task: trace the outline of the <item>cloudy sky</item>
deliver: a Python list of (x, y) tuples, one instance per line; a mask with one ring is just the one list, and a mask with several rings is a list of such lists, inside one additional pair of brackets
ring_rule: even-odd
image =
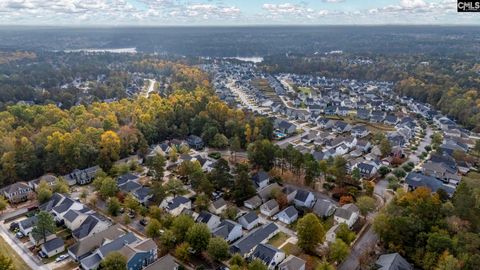
[(186, 25), (192, 26), (205, 25), (278, 25), (285, 24), (308, 25), (337, 24), (480, 24), (480, 13), (456, 13), (456, 0), (299, 0), (149, 0), (0, 0), (0, 25), (39, 25), (72, 26), (104, 25), (108, 26), (143, 25), (153, 26)]

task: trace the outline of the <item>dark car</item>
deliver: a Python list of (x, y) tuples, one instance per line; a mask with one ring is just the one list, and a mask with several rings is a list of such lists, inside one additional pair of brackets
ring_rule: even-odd
[(146, 226), (148, 222), (147, 221), (146, 219), (142, 219), (138, 222), (143, 226)]
[(19, 228), (19, 224), (16, 222), (12, 222), (10, 225), (9, 230), (12, 231), (13, 231)]
[(43, 251), (39, 251), (38, 254), (41, 258), (46, 258), (47, 256)]

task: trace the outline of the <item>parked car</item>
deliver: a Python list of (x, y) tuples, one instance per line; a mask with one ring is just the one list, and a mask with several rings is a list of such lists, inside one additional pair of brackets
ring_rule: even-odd
[(146, 226), (148, 222), (146, 222), (148, 221), (144, 218), (139, 221), (139, 222), (142, 226)]
[(15, 234), (18, 239), (19, 237), (19, 239), (24, 237), (25, 236), (22, 232), (18, 232)]
[(208, 157), (215, 159), (220, 159), (221, 157), (221, 153), (217, 152), (213, 152), (209, 154), (208, 153)]
[(66, 254), (62, 254), (64, 255), (61, 255), (55, 259), (55, 262), (60, 262), (68, 258), (69, 256)]
[(16, 222), (12, 222), (10, 225), (9, 229), (10, 231), (14, 231), (19, 228), (19, 224)]
[(135, 218), (135, 212), (133, 211), (129, 211), (128, 216), (131, 218)]
[(38, 253), (38, 257), (39, 256), (42, 258), (46, 258), (47, 256), (43, 251), (39, 251)]

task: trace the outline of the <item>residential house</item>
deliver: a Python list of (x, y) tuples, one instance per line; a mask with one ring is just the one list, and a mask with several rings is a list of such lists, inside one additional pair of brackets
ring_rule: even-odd
[(51, 233), (47, 233), (45, 238), (40, 234), (30, 233), (29, 236), (29, 241), (36, 247), (41, 245), (45, 243), (46, 240), (47, 242), (57, 237), (55, 234)]
[(282, 189), (282, 187), (277, 183), (275, 182), (257, 191), (257, 194), (262, 200), (264, 202), (268, 201), (271, 197), (272, 191), (276, 190), (281, 191)]
[(137, 189), (132, 192), (133, 196), (135, 197), (137, 201), (146, 206), (148, 202), (153, 196), (152, 192), (150, 188), (145, 186), (143, 186)]
[(36, 225), (37, 221), (38, 220), (36, 216), (31, 216), (33, 217), (29, 217), (19, 222), (19, 231), (26, 236), (30, 234), (30, 233)]
[(355, 166), (355, 167), (359, 169), (360, 175), (365, 178), (372, 178), (377, 172), (377, 167), (369, 163), (363, 162), (360, 163)]
[(252, 176), (252, 180), (254, 183), (257, 190), (259, 190), (267, 186), (269, 182), (270, 178), (268, 174), (265, 171), (261, 170), (260, 171), (256, 173)]
[(264, 215), (268, 217), (272, 216), (278, 212), (279, 211), (279, 207), (278, 202), (274, 199), (272, 199), (260, 206), (260, 212)]
[(336, 223), (343, 223), (347, 224), (350, 229), (355, 223), (358, 219), (359, 215), (359, 212), (358, 207), (352, 204), (346, 204), (341, 207), (336, 209), (334, 215), (334, 219)]
[(203, 223), (207, 225), (207, 226), (210, 230), (211, 231), (216, 228), (220, 225), (220, 217), (215, 215), (211, 213), (206, 211), (201, 211), (196, 220), (197, 223)]
[(122, 227), (119, 223), (109, 227), (105, 230), (92, 235), (74, 244), (68, 248), (68, 253), (71, 258), (75, 261), (80, 261), (84, 258), (92, 254), (96, 248), (100, 246), (104, 243), (111, 242), (127, 233), (122, 229)]
[(259, 219), (257, 215), (254, 211), (251, 211), (246, 214), (242, 216), (238, 219), (238, 221), (242, 226), (244, 229), (249, 230), (250, 230), (257, 226), (259, 222)]
[(281, 270), (305, 270), (306, 265), (306, 261), (293, 255), (289, 255), (283, 262), (279, 264), (278, 269)]
[(296, 194), (294, 201), (295, 206), (299, 207), (303, 207), (310, 208), (313, 206), (315, 199), (314, 195), (312, 192), (304, 190), (299, 189)]
[(259, 207), (262, 203), (262, 199), (257, 195), (256, 195), (251, 198), (247, 200), (244, 201), (244, 206), (249, 209), (253, 210)]
[(351, 131), (350, 131), (352, 136), (359, 138), (362, 138), (368, 136), (370, 133), (369, 129), (365, 126), (363, 125), (359, 125), (352, 127)]
[(9, 202), (14, 204), (26, 201), (32, 196), (34, 195), (34, 191), (33, 191), (32, 187), (25, 182), (17, 182), (12, 184), (1, 189), (0, 192)]
[(252, 231), (248, 234), (244, 236), (233, 244), (231, 245), (230, 249), (231, 253), (238, 253), (245, 257), (249, 256), (253, 251), (254, 248), (258, 245), (266, 242), (275, 235), (279, 231), (278, 227), (275, 223), (271, 222), (260, 227)]
[(254, 250), (250, 257), (252, 259), (258, 259), (264, 263), (267, 267), (269, 269), (275, 269), (285, 258), (285, 253), (282, 251), (268, 244), (259, 244)]
[(77, 185), (84, 185), (90, 183), (93, 179), (98, 171), (100, 170), (100, 166), (93, 166), (95, 167), (90, 167), (85, 169), (79, 170), (81, 169), (76, 169), (72, 172), (69, 174), (62, 176), (69, 185), (79, 184)]
[(274, 122), (274, 128), (285, 134), (290, 135), (294, 134), (296, 131), (297, 127), (293, 124), (287, 121), (283, 120), (278, 120)]
[(368, 120), (370, 117), (370, 111), (366, 109), (357, 109), (357, 118), (364, 120)]
[(192, 209), (191, 202), (188, 198), (181, 196), (177, 196), (177, 197), (164, 199), (160, 205), (160, 207), (164, 209), (172, 215), (174, 216), (178, 216), (183, 210), (184, 209)]
[(180, 270), (181, 264), (176, 258), (169, 254), (166, 254), (166, 255), (162, 257), (153, 263), (147, 266), (144, 270)]
[(94, 234), (102, 231), (106, 229), (111, 226), (111, 222), (107, 219), (100, 215), (96, 213), (88, 215), (88, 216), (82, 223), (78, 228), (72, 231), (72, 236), (78, 241), (83, 239)]
[(65, 249), (65, 245), (64, 241), (60, 238), (56, 237), (48, 241), (42, 245), (41, 249), (49, 258), (54, 256), (64, 251)]
[(57, 177), (51, 174), (48, 174), (44, 175), (39, 178), (29, 181), (28, 185), (29, 184), (32, 188), (32, 189), (35, 190), (37, 189), (39, 184), (43, 181), (50, 187), (52, 187), (57, 183), (58, 179)]
[(150, 149), (148, 156), (147, 154), (147, 158), (149, 157), (153, 157), (157, 155), (168, 156), (172, 148), (168, 145), (169, 144), (165, 142), (163, 143), (155, 145), (151, 150)]
[(398, 118), (394, 115), (387, 115), (384, 120), (384, 123), (388, 125), (396, 125), (398, 122)]
[(127, 260), (127, 269), (140, 270), (152, 263), (157, 259), (157, 246), (153, 240), (151, 239), (142, 240), (138, 238), (131, 232), (121, 236), (112, 241), (104, 243), (90, 255), (84, 258), (80, 262), (82, 269), (98, 269), (100, 263), (106, 256), (112, 252), (118, 252), (124, 256)]
[(298, 212), (294, 206), (290, 206), (279, 212), (276, 216), (278, 219), (280, 221), (286, 224), (291, 224), (297, 220), (298, 218)]
[(356, 146), (356, 148), (361, 150), (364, 153), (366, 153), (371, 149), (371, 145), (369, 141), (363, 140), (358, 140)]
[(197, 150), (203, 149), (204, 145), (204, 144), (203, 140), (199, 137), (195, 135), (189, 135), (186, 140), (190, 148)]
[(329, 129), (333, 127), (337, 121), (326, 118), (320, 118), (318, 119), (317, 120), (317, 126), (323, 129)]
[(335, 211), (336, 207), (330, 200), (322, 199), (318, 199), (315, 203), (313, 208), (313, 212), (318, 216), (322, 218), (325, 218), (331, 216)]
[(389, 254), (384, 254), (379, 257), (375, 263), (375, 269), (380, 270), (412, 270), (415, 268), (405, 260), (400, 254), (396, 253), (391, 253)]
[(351, 125), (345, 122), (341, 121), (337, 121), (333, 127), (332, 128), (333, 131), (339, 134), (345, 133), (350, 131), (352, 127)]
[(242, 225), (230, 220), (226, 219), (221, 222), (217, 228), (212, 231), (213, 236), (224, 238), (223, 239), (230, 243), (236, 240), (241, 237), (242, 237)]
[(410, 172), (406, 177), (406, 183), (407, 183), (410, 190), (413, 190), (419, 187), (425, 187), (429, 188), (432, 192), (436, 192), (440, 189), (442, 189), (450, 195), (448, 196), (453, 196), (453, 195), (455, 191), (455, 186), (443, 183), (442, 181), (437, 179), (437, 178), (420, 173), (412, 172)]
[(287, 186), (283, 188), (283, 191), (287, 197), (287, 199), (289, 203), (293, 202), (298, 192), (299, 191), (295, 188), (290, 186)]
[(209, 211), (218, 215), (222, 214), (227, 208), (227, 204), (225, 200), (223, 198), (219, 198), (211, 203), (209, 207)]
[(457, 185), (461, 180), (461, 176), (457, 174), (451, 170), (447, 166), (442, 163), (438, 163), (430, 161), (427, 162), (422, 165), (422, 172), (426, 175), (435, 177), (441, 180), (446, 183), (449, 183), (453, 185)]

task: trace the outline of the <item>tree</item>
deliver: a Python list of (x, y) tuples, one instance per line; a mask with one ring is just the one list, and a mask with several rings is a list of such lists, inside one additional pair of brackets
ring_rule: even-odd
[(385, 166), (381, 166), (378, 171), (382, 177), (382, 178), (386, 176), (389, 172), (390, 173), (391, 170), (387, 167)]
[(48, 201), (51, 197), (52, 196), (52, 192), (50, 188), (45, 180), (41, 180), (37, 188), (37, 198), (40, 203), (44, 203)]
[(56, 229), (55, 221), (54, 220), (53, 216), (49, 213), (44, 211), (40, 211), (37, 215), (37, 221), (31, 233), (38, 238), (39, 238), (43, 239), (43, 243), (46, 243), (47, 236), (50, 234), (54, 234)]
[(176, 238), (174, 234), (171, 230), (166, 230), (160, 237), (160, 242), (165, 250), (173, 250), (174, 247), (176, 242)]
[(160, 233), (161, 225), (159, 221), (155, 219), (150, 219), (150, 221), (149, 222), (145, 228), (146, 235), (151, 238), (156, 239), (161, 235)]
[(172, 148), (168, 154), (169, 154), (169, 160), (172, 162), (177, 162), (178, 158), (178, 154), (176, 149), (174, 148)]
[(166, 184), (165, 187), (165, 191), (169, 194), (170, 194), (174, 197), (176, 197), (178, 195), (184, 194), (186, 191), (182, 182), (179, 180), (175, 178), (171, 178)]
[(229, 143), (228, 139), (225, 135), (218, 133), (213, 137), (213, 139), (210, 143), (211, 146), (216, 148), (223, 149), (227, 147)]
[(165, 158), (160, 154), (156, 154), (156, 155), (147, 159), (147, 167), (149, 170), (149, 172), (152, 176), (154, 181), (162, 181), (164, 174), (165, 167), (166, 163)]
[(231, 266), (238, 266), (243, 268), (243, 265), (244, 267), (246, 263), (244, 258), (238, 253), (235, 253), (231, 258), (229, 262)]
[(195, 224), (192, 218), (189, 216), (181, 214), (174, 219), (172, 223), (171, 228), (177, 240), (177, 242), (183, 242), (186, 236), (188, 230)]
[(266, 171), (269, 171), (273, 167), (275, 158), (275, 146), (270, 141), (266, 140), (259, 140), (248, 146), (247, 152), (249, 161), (256, 166), (261, 167)]
[(352, 171), (352, 177), (353, 179), (358, 181), (359, 179), (360, 181), (361, 176), (360, 171), (358, 167), (355, 167)]
[(316, 246), (324, 240), (325, 232), (323, 227), (321, 223), (318, 219), (315, 214), (309, 213), (300, 219), (297, 224), (298, 245), (300, 247), (307, 252), (314, 253)]
[(212, 238), (211, 238), (208, 244), (207, 249), (209, 256), (215, 260), (222, 261), (228, 258), (229, 254), (229, 246), (227, 242), (222, 238), (216, 237)]
[(0, 195), (0, 212), (4, 211), (8, 205), (8, 201), (4, 198), (6, 197)]
[(179, 259), (184, 262), (188, 262), (190, 258), (190, 248), (191, 248), (188, 242), (185, 242), (181, 244), (175, 249), (175, 256)]
[(15, 268), (11, 259), (11, 258), (8, 257), (2, 254), (0, 254), (0, 270), (15, 270)]
[(366, 215), (370, 212), (374, 210), (376, 206), (376, 202), (374, 198), (366, 196), (361, 196), (363, 197), (358, 198), (356, 204), (359, 209), (361, 214), (365, 216)]
[(462, 269), (460, 265), (460, 262), (452, 255), (447, 251), (445, 251), (440, 257), (438, 261), (437, 268), (436, 266), (435, 270), (457, 270)]
[(344, 223), (340, 223), (342, 224), (339, 224), (338, 228), (336, 231), (336, 238), (338, 238), (345, 242), (346, 244), (350, 244), (356, 237), (356, 234), (348, 228), (348, 226)]
[(117, 193), (118, 190), (117, 183), (114, 179), (103, 174), (98, 174), (92, 184), (98, 192), (100, 196), (104, 199), (106, 199), (113, 196)]
[(202, 194), (198, 195), (195, 201), (195, 209), (199, 212), (207, 210), (210, 204), (210, 200), (208, 196), (205, 194)]
[(114, 216), (117, 216), (120, 210), (121, 206), (121, 205), (119, 201), (116, 197), (113, 197), (109, 199), (107, 205), (107, 209), (110, 214)]
[(258, 259), (255, 259), (249, 263), (248, 266), (248, 270), (266, 270), (268, 269), (266, 265), (262, 261)]
[(164, 187), (162, 183), (160, 182), (155, 182), (157, 181), (153, 182), (150, 190), (153, 197), (153, 201), (158, 204), (160, 204), (164, 199), (166, 195), (166, 192)]
[(443, 141), (443, 137), (441, 133), (440, 132), (436, 132), (431, 136), (433, 148), (437, 148), (441, 145)]
[(140, 204), (134, 196), (130, 193), (128, 193), (126, 197), (125, 196), (123, 205), (124, 203), (125, 208), (129, 209), (133, 211), (138, 211), (140, 208)]
[(398, 178), (402, 178), (406, 176), (406, 172), (402, 169), (395, 169), (393, 172), (394, 175)]
[(392, 148), (391, 144), (389, 140), (385, 138), (381, 141), (379, 146), (380, 148), (381, 153), (383, 157), (387, 156), (391, 154)]
[(342, 240), (337, 238), (334, 242), (330, 244), (329, 251), (329, 257), (332, 261), (337, 262), (341, 262), (347, 257), (349, 253), (349, 249), (348, 245), (343, 242)]
[(68, 183), (62, 178), (60, 178), (56, 180), (54, 185), (53, 188), (53, 192), (65, 194), (68, 194), (69, 192), (69, 188)]
[(113, 251), (108, 254), (102, 261), (100, 267), (103, 270), (122, 270), (127, 269), (127, 258), (120, 253), (116, 251)]
[(241, 151), (241, 145), (240, 138), (237, 136), (231, 137), (229, 142), (230, 148), (230, 153), (231, 151), (233, 158), (234, 156), (234, 161), (236, 161), (236, 153), (240, 151)]
[(187, 233), (186, 238), (188, 242), (196, 253), (199, 253), (206, 250), (210, 239), (211, 235), (210, 231), (206, 224), (202, 223), (197, 223), (188, 229)]
[(328, 261), (322, 261), (320, 264), (319, 263), (315, 269), (316, 270), (335, 270), (335, 267), (327, 262)]
[(244, 167), (246, 166), (240, 165), (238, 166), (237, 167), (237, 176), (235, 177), (235, 181), (233, 189), (233, 195), (236, 201), (239, 202), (244, 200), (252, 196), (256, 193), (256, 191), (250, 178), (247, 171), (249, 169)]
[(213, 183), (216, 189), (228, 189), (232, 187), (233, 185), (233, 177), (230, 173), (230, 166), (228, 165), (228, 161), (222, 158), (220, 158), (215, 164), (213, 169), (207, 176), (209, 180)]
[(120, 157), (120, 139), (117, 134), (113, 131), (106, 131), (101, 135), (100, 144), (100, 149), (99, 158), (98, 162), (101, 168), (105, 171), (109, 171), (112, 166), (114, 161), (117, 161)]

